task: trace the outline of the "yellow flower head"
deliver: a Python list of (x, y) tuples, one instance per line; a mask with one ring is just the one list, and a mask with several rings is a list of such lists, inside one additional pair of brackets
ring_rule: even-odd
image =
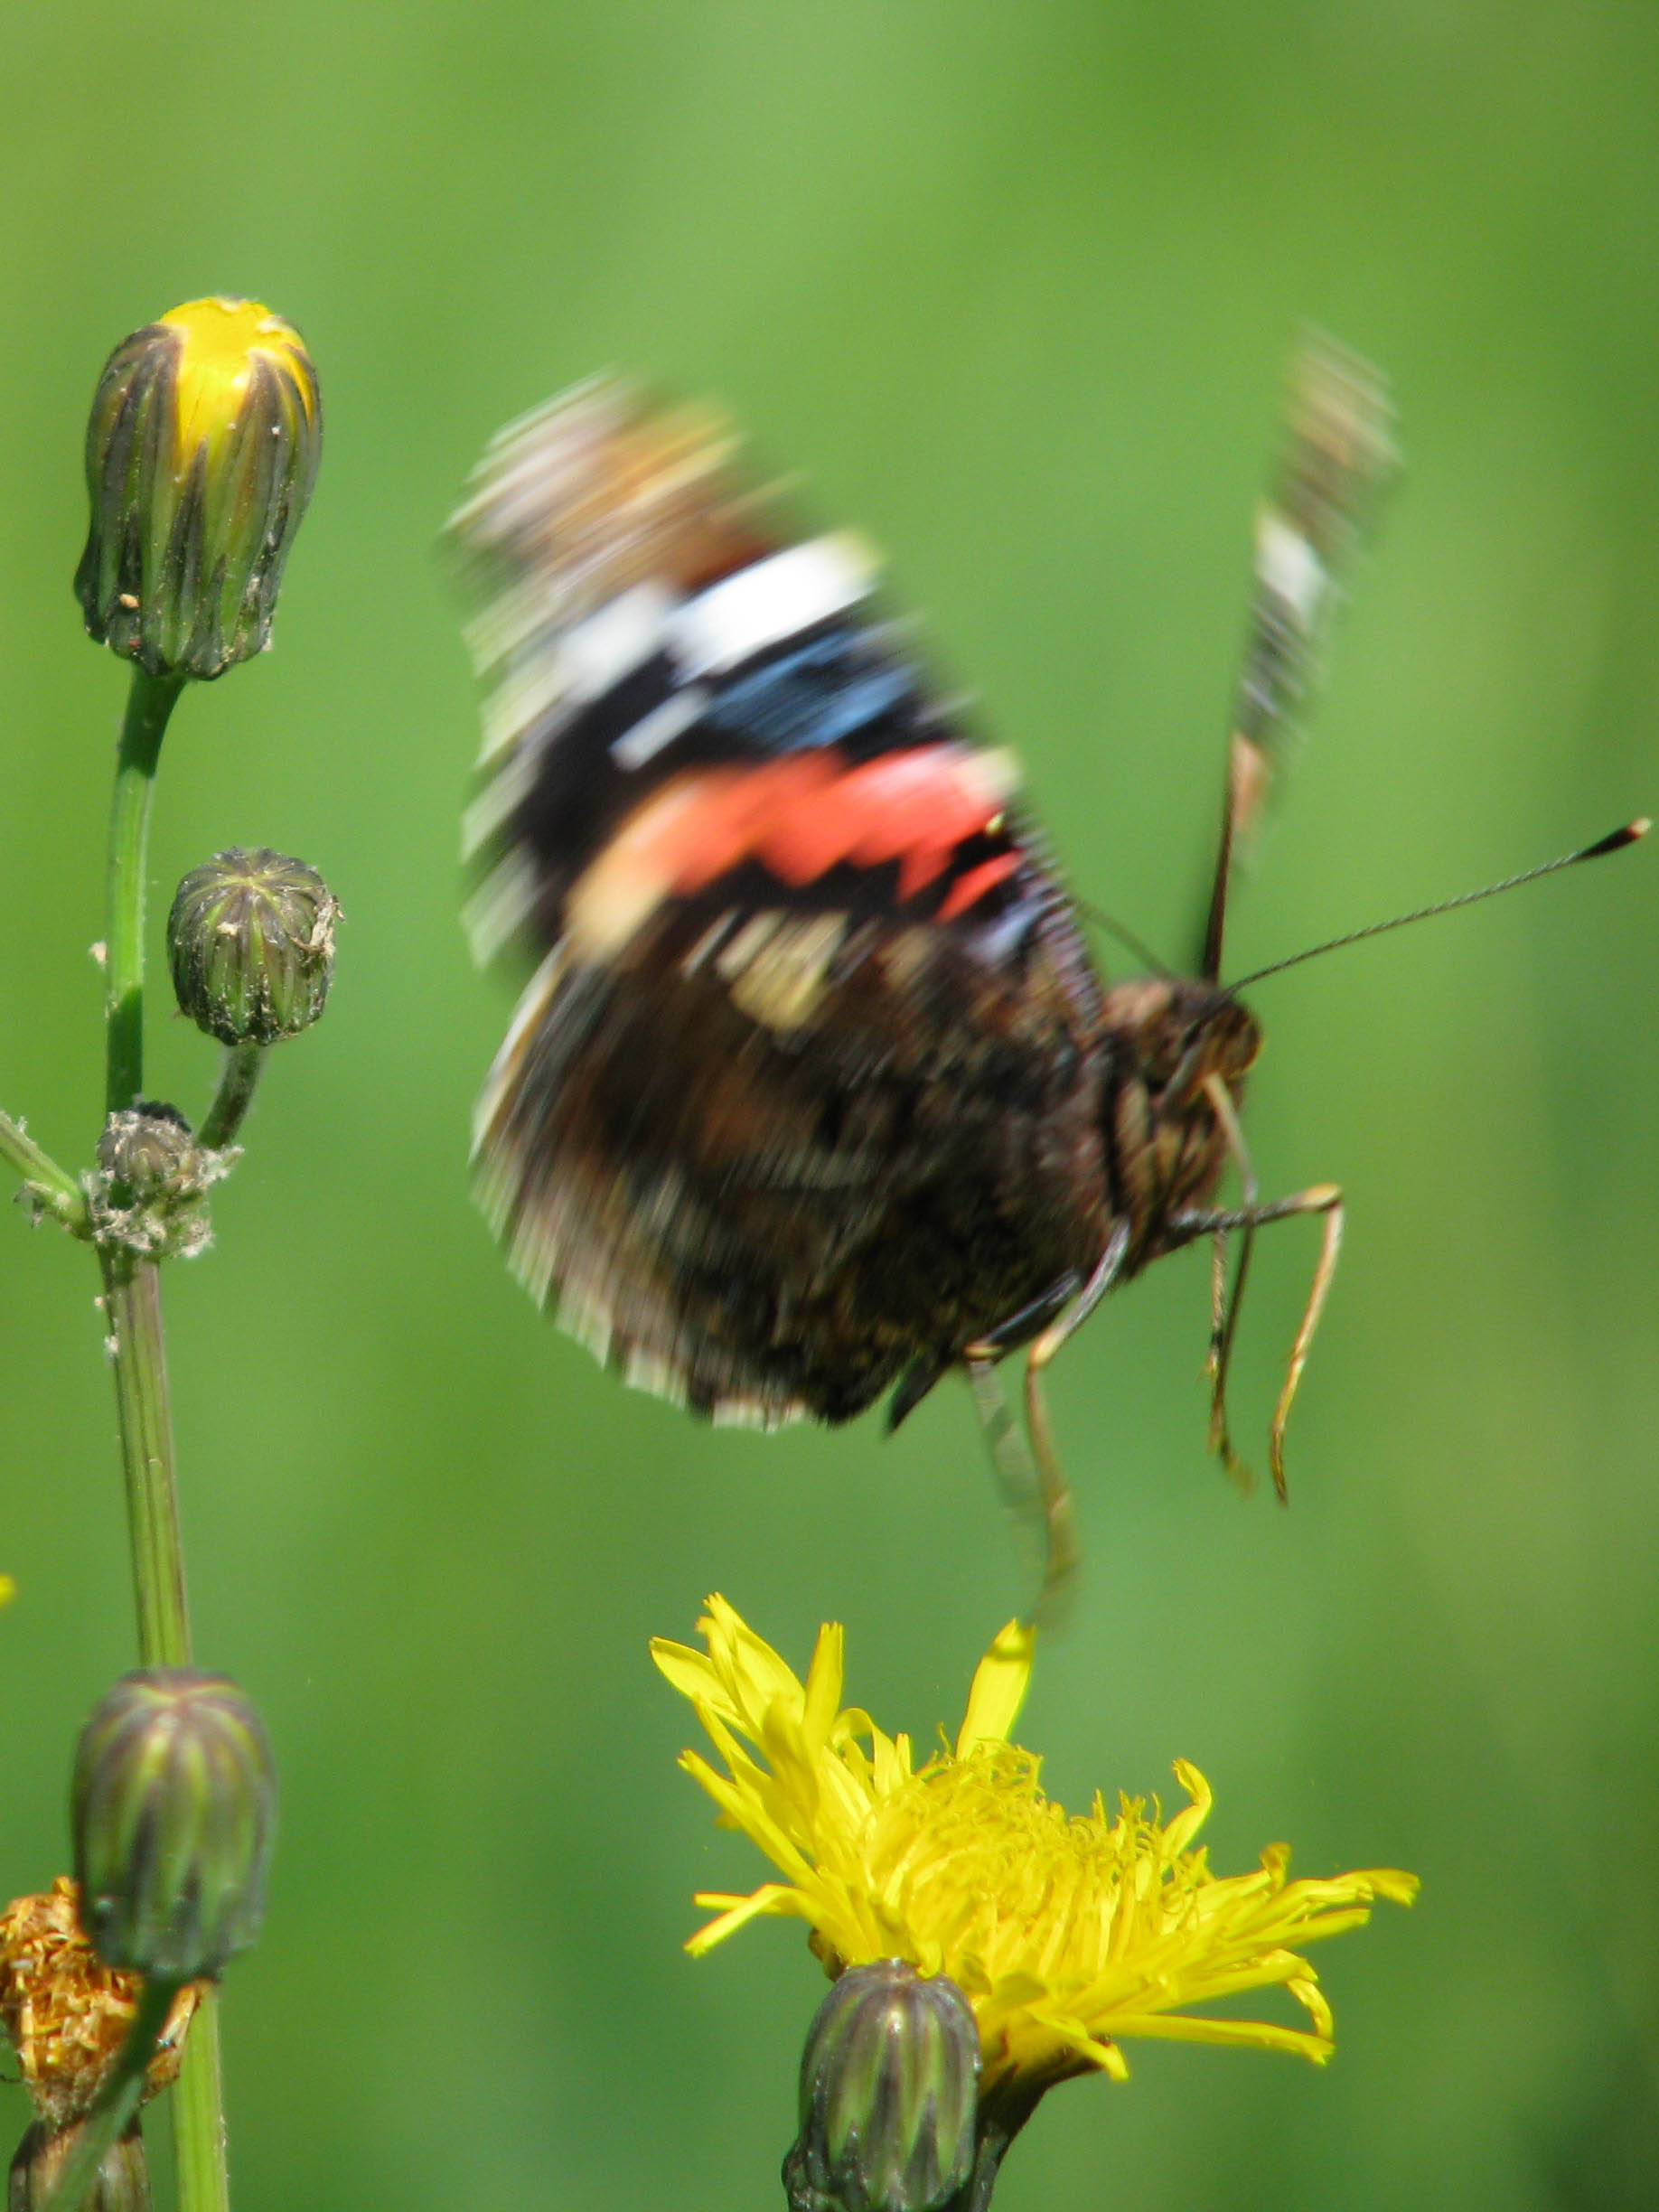
[[(16, 1898), (0, 1913), (0, 2020), (17, 2053), (25, 2086), (41, 2118), (59, 2129), (86, 2114), (127, 2038), (136, 2012), (139, 1976), (104, 1966), (79, 1926), (77, 1885), (61, 1876), (48, 1893)], [(197, 2001), (197, 1985), (181, 1989), (147, 2073), (144, 2095), (152, 2096), (177, 2077), (186, 2030)]]
[(212, 449), (234, 432), (254, 401), (258, 381), (269, 374), (286, 387), (305, 424), (314, 424), (320, 413), (315, 372), (298, 332), (261, 303), (226, 295), (207, 297), (178, 306), (158, 318), (159, 329), (178, 334), (173, 414), (174, 467), (188, 468), (200, 445)]
[(75, 584), (89, 635), (155, 674), (209, 679), (266, 647), (286, 558), (310, 495), (320, 455), (321, 403), (315, 370), (296, 331), (258, 302), (219, 296), (187, 303), (126, 338), (106, 361), (89, 418), (86, 457), (91, 524)]
[[(887, 1737), (862, 1711), (842, 1708), (842, 1629), (822, 1627), (804, 1685), (720, 1597), (699, 1623), (708, 1654), (659, 1639), (652, 1654), (669, 1681), (690, 1699), (727, 1772), (689, 1750), (680, 1762), (786, 1877), (745, 1896), (698, 1895), (720, 1914), (687, 1945), (698, 1955), (759, 1915), (801, 1917), (832, 1978), (848, 1966), (893, 1957), (955, 1981), (971, 2003), (979, 2029), (986, 2095), (1014, 2085), (1028, 2090), (1093, 2068), (1124, 2077), (1119, 2039), (1137, 2035), (1283, 2049), (1322, 2063), (1333, 2051), (1331, 2012), (1298, 1946), (1364, 1923), (1376, 1897), (1410, 1904), (1419, 1885), (1412, 1875), (1375, 1868), (1321, 1880), (1289, 1880), (1288, 1848), (1270, 1845), (1252, 1872), (1220, 1879), (1193, 1842), (1212, 1804), (1204, 1776), (1184, 1761), (1174, 1771), (1191, 1802), (1166, 1823), (1157, 1804), (1124, 1798), (1111, 1819), (1098, 1795), (1087, 1816), (1069, 1816), (1039, 1788), (1040, 1761), (1008, 1740), (1030, 1678), (1034, 1635), (1018, 1622), (1005, 1627), (977, 1670), (957, 1742), (915, 1767), (906, 1736)], [(1194, 2004), (1280, 1984), (1308, 2012), (1311, 2029), (1192, 2013)]]

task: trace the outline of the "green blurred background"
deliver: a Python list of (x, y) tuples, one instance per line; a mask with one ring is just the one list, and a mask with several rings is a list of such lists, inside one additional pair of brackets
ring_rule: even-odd
[[(155, 898), (219, 846), (267, 841), (321, 866), (349, 913), (327, 1022), (273, 1067), (210, 1255), (168, 1281), (197, 1645), (262, 1701), (284, 1768), (284, 1834), (266, 1940), (230, 1976), (226, 2033), (239, 2209), (777, 2205), (800, 2040), (822, 1981), (792, 1928), (765, 1925), (693, 1966), (693, 1887), (748, 1888), (764, 1870), (672, 1766), (691, 1726), (645, 1657), (718, 1587), (799, 1664), (821, 1617), (848, 1623), (853, 1698), (921, 1737), (957, 1717), (973, 1660), (1023, 1592), (961, 1390), (942, 1388), (903, 1433), (714, 1434), (599, 1373), (510, 1282), (466, 1195), (467, 1113), (511, 994), (470, 971), (455, 922), (457, 828), (476, 719), (435, 534), (488, 433), (555, 388), (613, 362), (730, 404), (764, 456), (886, 547), (940, 662), (1021, 755), (1074, 884), (1172, 951), (1188, 942), (1211, 839), (1248, 538), (1291, 336), (1311, 318), (1388, 367), (1410, 466), (1338, 641), (1326, 703), (1236, 922), (1234, 970), (1545, 857), (1657, 801), (1659, 14), (1644, 0), (1270, 0), (1270, 5), (811, 5), (30, 7), (7, 0), (0, 111), (0, 623), (10, 674), (0, 851), (0, 1102), (77, 1161), (94, 1138), (103, 820), (122, 672), (82, 641), (68, 586), (83, 531), (79, 440), (98, 363), (126, 330), (204, 290), (258, 294), (302, 326), (324, 380), (328, 445), (267, 661), (185, 701), (167, 746), (154, 846)], [(1074, 1629), (1044, 1654), (1024, 1729), (1057, 1796), (1165, 1789), (1176, 1754), (1209, 1773), (1221, 1870), (1288, 1837), (1303, 1872), (1384, 1861), (1420, 1871), (1423, 1899), (1320, 1955), (1341, 2048), (1326, 2074), (1270, 2056), (1143, 2045), (1130, 2083), (1054, 2096), (1011, 2160), (998, 2206), (1617, 2207), (1654, 2201), (1659, 1831), (1654, 995), (1659, 855), (1645, 852), (1262, 987), (1268, 1048), (1249, 1110), (1264, 1186), (1339, 1179), (1352, 1201), (1349, 1248), (1291, 1434), (1292, 1511), (1240, 1501), (1204, 1453), (1206, 1270), (1195, 1253), (1117, 1298), (1056, 1370), (1052, 1398), (1081, 1503), (1089, 1577)], [(72, 1731), (133, 1648), (112, 1420), (85, 1256), (0, 1221), (2, 1565), (21, 1586), (0, 1626), (0, 1896), (43, 1886), (65, 1861), (62, 1801)], [(1258, 1454), (1317, 1240), (1296, 1226), (1264, 1238), (1242, 1337), (1235, 1416)], [(151, 1086), (200, 1111), (211, 1048), (157, 1005)]]

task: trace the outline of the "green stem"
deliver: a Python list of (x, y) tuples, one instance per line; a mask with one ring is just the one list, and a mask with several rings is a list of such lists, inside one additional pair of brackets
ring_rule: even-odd
[(958, 2194), (950, 2199), (942, 2212), (988, 2212), (1004, 2157), (1033, 2113), (1048, 2085), (1066, 2076), (1064, 2067), (1046, 2079), (1021, 2082), (1018, 2077), (992, 2088), (980, 2103), (976, 2129), (976, 2159), (968, 2179)]
[[(189, 1664), (192, 1655), (158, 1270), (153, 1262), (108, 1250), (101, 1253), (107, 1326), (113, 1355), (142, 1660), (146, 1666)], [(151, 676), (135, 668), (117, 758), (108, 851), (107, 961), (107, 1113), (129, 1109), (143, 1091), (144, 931), (148, 822), (160, 745), (184, 679)], [(209, 1992), (188, 2037), (176, 2096), (175, 2135), (182, 2212), (229, 2212), (216, 1995)]]
[(267, 1046), (246, 1040), (229, 1048), (218, 1090), (207, 1115), (196, 1134), (200, 1144), (217, 1150), (230, 1144), (234, 1139), (251, 1101), (264, 1065)]
[(203, 1987), (189, 2033), (174, 2096), (177, 2182), (180, 2212), (229, 2212), (229, 2192), (217, 1989)]
[(151, 1979), (143, 1982), (131, 2029), (82, 2126), (76, 2146), (52, 2190), (46, 2212), (77, 2212), (92, 2185), (105, 2156), (124, 2132), (139, 2103), (145, 2072), (177, 1993), (177, 1984)]
[(189, 1665), (192, 1659), (158, 1266), (117, 1250), (102, 1252), (107, 1332), (113, 1362), (134, 1571), (141, 1664), (147, 1667)]
[(0, 1156), (22, 1176), (27, 1186), (45, 1207), (72, 1230), (84, 1230), (87, 1219), (85, 1198), (73, 1176), (64, 1170), (9, 1117), (0, 1111)]
[(131, 1109), (143, 1089), (144, 933), (148, 823), (156, 768), (166, 724), (185, 680), (177, 675), (155, 677), (135, 666), (119, 746), (110, 821), (106, 949), (107, 1113)]

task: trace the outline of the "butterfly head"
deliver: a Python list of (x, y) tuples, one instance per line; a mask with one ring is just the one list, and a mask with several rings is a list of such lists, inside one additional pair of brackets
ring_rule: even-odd
[(1215, 1107), (1217, 1083), (1235, 1108), (1260, 1048), (1260, 1030), (1248, 1009), (1220, 985), (1158, 976), (1117, 985), (1105, 998), (1106, 1077), (1102, 1099), (1103, 1134), (1119, 1197), (1136, 1226), (1135, 1247), (1144, 1254), (1159, 1248), (1159, 1230), (1176, 1209), (1206, 1204), (1219, 1179), (1230, 1148)]

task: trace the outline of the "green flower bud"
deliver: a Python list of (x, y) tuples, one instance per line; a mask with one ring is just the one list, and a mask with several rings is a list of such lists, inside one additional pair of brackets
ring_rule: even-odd
[(202, 1029), (228, 1045), (271, 1043), (305, 1029), (322, 1015), (329, 989), (340, 908), (320, 876), (305, 864), (263, 848), (251, 852), (233, 848), (186, 876), (175, 894), (167, 925), (169, 957), (179, 1007)]
[(232, 1681), (190, 1669), (154, 1669), (132, 1673), (117, 1682), (87, 1720), (78, 1745), (71, 1797), (71, 1823), (82, 1927), (103, 1962), (174, 1983), (218, 1974), (230, 1958), (252, 1945), (261, 1925), (276, 1810), (276, 1781), (267, 1738), (255, 1708)]
[(825, 1999), (809, 2031), (801, 2073), (799, 2139), (783, 2164), (790, 2212), (938, 2212), (965, 2184), (974, 2163), (979, 2056), (978, 2028), (971, 2008), (957, 1984), (942, 1975), (925, 1979), (907, 1962), (892, 1958), (846, 1970)]
[(211, 678), (266, 647), (285, 560), (311, 492), (320, 455), (321, 407), (315, 370), (296, 332), (258, 303), (226, 297), (190, 302), (121, 342), (105, 365), (91, 408), (85, 455), (92, 520), (74, 585), (89, 635), (155, 674)]
[[(27, 2130), (11, 2163), (8, 2193), (8, 2212), (46, 2212), (60, 2177), (79, 2142), (82, 2128), (79, 2123), (60, 2131), (38, 2121)], [(151, 2212), (152, 2199), (144, 2141), (136, 2121), (103, 2157), (88, 2194), (81, 2200), (82, 2212)]]

